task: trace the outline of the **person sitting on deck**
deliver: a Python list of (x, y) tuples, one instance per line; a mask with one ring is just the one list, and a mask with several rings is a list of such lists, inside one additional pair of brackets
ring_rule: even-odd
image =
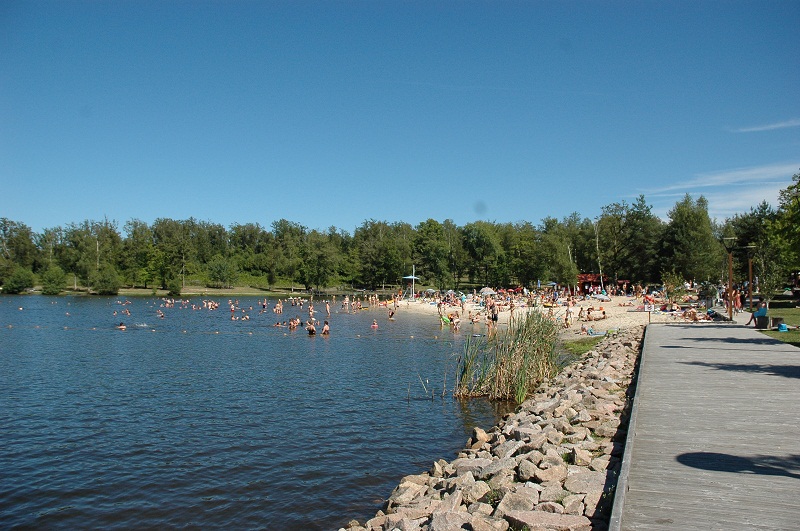
[(745, 324), (748, 325), (752, 322), (757, 327), (757, 317), (765, 317), (767, 314), (767, 309), (766, 304), (762, 301), (760, 301), (757, 310), (751, 314), (750, 320)]

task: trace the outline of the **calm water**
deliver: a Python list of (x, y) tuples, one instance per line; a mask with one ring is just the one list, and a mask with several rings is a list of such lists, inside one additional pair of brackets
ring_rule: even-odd
[[(256, 298), (239, 298), (241, 308), (255, 307), (250, 321), (231, 321), (226, 299), (218, 311), (164, 308), (165, 319), (158, 319), (159, 299), (131, 299), (131, 316), (112, 315), (123, 308), (114, 298), (0, 296), (0, 527), (16, 526), (57, 528), (204, 527), (290, 529), (334, 529), (354, 518), (363, 521), (373, 515), (403, 475), (427, 470), (436, 458), (450, 459), (462, 448), (473, 426), (490, 427), (504, 411), (484, 401), (461, 402), (441, 395), (446, 372), (448, 388), (452, 386), (454, 359), (468, 330), (460, 337), (439, 329), (435, 319), (399, 313), (397, 321), (388, 321), (385, 310), (364, 310), (353, 316), (332, 310), (330, 338), (270, 326), (278, 319), (271, 311), (259, 316)], [(286, 306), (282, 320), (300, 313), (298, 309)], [(113, 329), (121, 320), (129, 327), (125, 332)], [(369, 327), (374, 317), (381, 323), (376, 331)]]

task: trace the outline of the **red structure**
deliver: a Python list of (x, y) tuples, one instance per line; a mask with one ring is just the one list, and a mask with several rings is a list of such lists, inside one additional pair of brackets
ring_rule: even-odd
[[(601, 275), (590, 273), (583, 273), (578, 275), (578, 290), (580, 294), (585, 294), (593, 287), (597, 289), (601, 288)], [(607, 285), (608, 280), (606, 275), (602, 275), (602, 280), (603, 286)]]

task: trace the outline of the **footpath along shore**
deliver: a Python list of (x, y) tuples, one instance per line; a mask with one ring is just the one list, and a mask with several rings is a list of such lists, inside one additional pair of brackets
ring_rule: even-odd
[[(487, 432), (476, 426), (465, 447), (453, 461), (439, 460), (427, 472), (404, 477), (376, 516), (364, 523), (351, 520), (346, 529), (353, 531), (423, 530), (444, 531), (464, 529), (505, 531), (508, 527), (538, 529), (599, 529), (607, 527), (625, 439), (628, 408), (633, 390), (631, 384), (648, 315), (644, 312), (629, 312), (630, 307), (614, 306), (605, 302), (608, 319), (597, 322), (595, 329), (621, 329), (618, 334), (604, 338), (594, 349), (538, 388), (536, 394)], [(397, 317), (405, 310), (430, 312), (436, 318), (436, 305), (420, 303), (402, 303)], [(461, 328), (476, 326), (466, 322)]]

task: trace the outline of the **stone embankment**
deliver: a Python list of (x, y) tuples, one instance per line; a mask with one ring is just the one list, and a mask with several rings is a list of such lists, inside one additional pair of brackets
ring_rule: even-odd
[(644, 326), (637, 326), (605, 339), (578, 361), (567, 367), (557, 376), (539, 387), (536, 394), (488, 432), (476, 427), (466, 446), (453, 461), (438, 460), (428, 472), (404, 477), (391, 494), (382, 511), (363, 525), (353, 520), (348, 526), (349, 531), (399, 530), (442, 531), (469, 529), (476, 531), (503, 531), (507, 529), (577, 530), (606, 529), (609, 518), (624, 445), (630, 403), (633, 397), (631, 384), (644, 330)]

